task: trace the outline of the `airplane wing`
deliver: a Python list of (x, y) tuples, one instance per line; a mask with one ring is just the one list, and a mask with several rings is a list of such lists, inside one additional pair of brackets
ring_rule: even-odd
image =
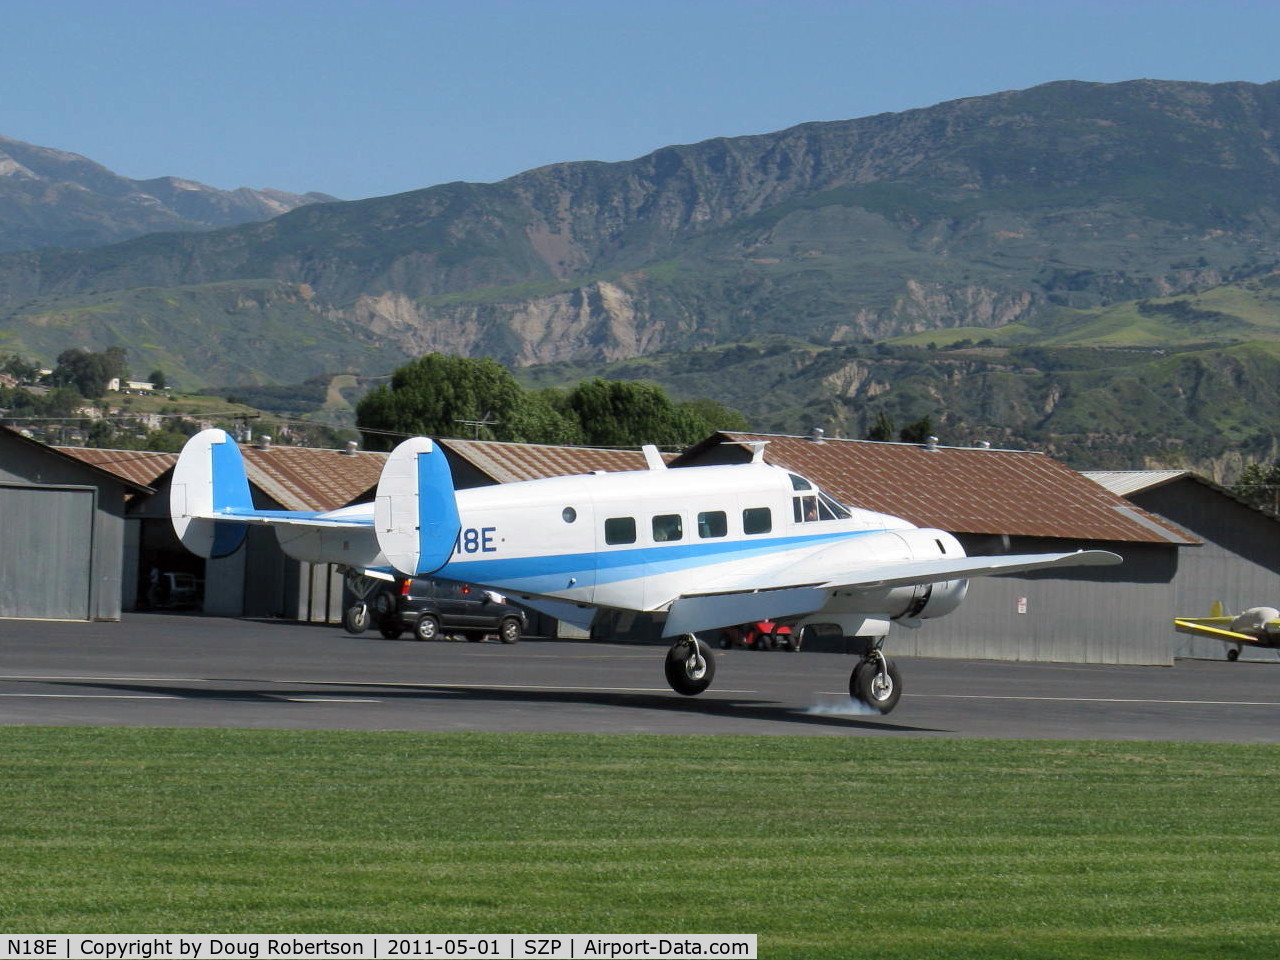
[(1208, 618), (1174, 618), (1174, 625), (1177, 632), (1207, 637), (1229, 643), (1265, 646), (1258, 637), (1226, 629), (1233, 621), (1234, 617), (1210, 617)]
[(817, 578), (810, 575), (806, 582), (788, 581), (784, 571), (771, 570), (706, 585), (702, 590), (681, 595), (671, 605), (664, 636), (673, 636), (754, 619), (800, 616), (823, 608), (831, 591), (864, 588), (872, 589), (924, 584), (1057, 567), (1084, 565), (1112, 565), (1123, 561), (1119, 555), (1103, 550), (1081, 550), (1067, 553), (964, 557), (881, 562), (855, 566)]

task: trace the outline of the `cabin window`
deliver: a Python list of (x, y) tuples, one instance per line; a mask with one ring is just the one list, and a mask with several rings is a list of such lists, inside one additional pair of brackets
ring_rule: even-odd
[(636, 539), (636, 524), (634, 518), (628, 517), (606, 518), (604, 526), (606, 544), (621, 544), (634, 543)]
[(725, 537), (727, 533), (727, 514), (723, 511), (711, 511), (698, 513), (698, 531), (699, 537), (704, 539)]
[(654, 542), (665, 542), (681, 540), (683, 536), (682, 519), (678, 513), (669, 515), (659, 515), (652, 518), (652, 532)]
[(819, 520), (818, 501), (816, 496), (793, 497), (793, 518), (796, 523), (812, 522)]
[(767, 506), (757, 508), (747, 508), (743, 510), (743, 529), (745, 534), (761, 534), (771, 532), (772, 528), (771, 510)]
[(571, 524), (577, 519), (577, 513), (574, 507), (566, 507), (562, 512), (562, 517), (565, 522)]
[(789, 474), (791, 484), (794, 490), (812, 490), (813, 486), (808, 480), (800, 476), (793, 474)]

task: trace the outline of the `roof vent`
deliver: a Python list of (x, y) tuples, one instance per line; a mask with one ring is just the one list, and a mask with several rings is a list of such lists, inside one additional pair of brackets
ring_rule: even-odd
[(934, 451), (938, 449), (938, 437), (934, 436), (928, 436), (923, 447), (927, 450)]
[(823, 428), (814, 426), (811, 430), (808, 438), (810, 441), (819, 443), (823, 442), (824, 434)]
[(264, 434), (259, 436), (258, 440), (255, 447), (260, 450), (270, 450), (272, 443), (272, 436)]
[(355, 457), (359, 446), (357, 441), (352, 440), (347, 442), (346, 446), (342, 453), (343, 455)]

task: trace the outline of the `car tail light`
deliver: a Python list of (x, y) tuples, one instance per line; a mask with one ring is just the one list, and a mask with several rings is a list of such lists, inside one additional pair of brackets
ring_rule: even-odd
[(410, 595), (411, 584), (411, 580), (407, 578), (401, 581), (399, 593), (401, 597), (406, 597)]

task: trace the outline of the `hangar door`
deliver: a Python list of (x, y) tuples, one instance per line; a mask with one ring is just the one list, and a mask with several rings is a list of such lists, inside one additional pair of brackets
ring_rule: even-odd
[(89, 619), (90, 612), (91, 571), (96, 490), (83, 487), (32, 487), (0, 485), (0, 604), (0, 618)]

